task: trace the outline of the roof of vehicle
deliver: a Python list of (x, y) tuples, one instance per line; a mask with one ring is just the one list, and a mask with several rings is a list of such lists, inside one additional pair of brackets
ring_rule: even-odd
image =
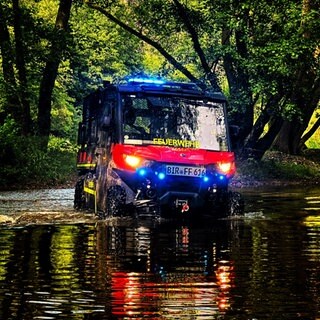
[(157, 94), (162, 93), (168, 95), (172, 95), (179, 94), (185, 96), (200, 97), (204, 97), (210, 99), (222, 101), (226, 100), (225, 96), (220, 92), (216, 92), (206, 91), (200, 88), (197, 84), (193, 83), (168, 81), (158, 79), (132, 78), (124, 82), (118, 84), (114, 84), (106, 83), (104, 87), (116, 87), (120, 92), (137, 93), (139, 92), (148, 94), (157, 93)]

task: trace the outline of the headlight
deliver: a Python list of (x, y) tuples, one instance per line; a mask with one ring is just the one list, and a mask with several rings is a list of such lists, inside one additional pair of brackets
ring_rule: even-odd
[(146, 170), (148, 167), (149, 169), (153, 162), (152, 160), (148, 160), (142, 157), (127, 154), (123, 154), (123, 162), (124, 164), (123, 169), (136, 170), (144, 169), (141, 171), (146, 171)]
[(140, 166), (142, 162), (142, 158), (136, 156), (128, 155), (124, 155), (124, 159), (126, 163), (127, 164), (131, 167), (135, 169)]
[(227, 175), (233, 175), (235, 172), (235, 163), (233, 162), (218, 162), (217, 165), (217, 171), (222, 174)]

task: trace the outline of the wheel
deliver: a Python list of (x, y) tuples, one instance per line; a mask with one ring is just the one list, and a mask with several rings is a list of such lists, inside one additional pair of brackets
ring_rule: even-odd
[(122, 216), (124, 213), (126, 198), (126, 193), (124, 189), (120, 186), (116, 185), (118, 186), (113, 186), (108, 189), (107, 193), (106, 206), (107, 216)]
[(85, 203), (85, 199), (83, 190), (84, 182), (84, 178), (80, 178), (77, 182), (75, 186), (74, 201), (74, 209), (79, 210), (80, 210), (84, 209)]
[(236, 216), (243, 215), (244, 213), (244, 209), (245, 203), (244, 205), (244, 200), (241, 194), (238, 192), (229, 191), (228, 200), (228, 212), (229, 216)]

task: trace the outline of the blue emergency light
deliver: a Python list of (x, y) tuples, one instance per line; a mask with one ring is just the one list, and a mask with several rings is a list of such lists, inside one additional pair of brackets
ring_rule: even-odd
[(203, 179), (204, 182), (208, 182), (209, 181), (209, 177), (208, 176), (204, 176)]
[(159, 180), (163, 180), (165, 177), (166, 176), (165, 173), (161, 172), (158, 174), (158, 176)]
[(127, 81), (129, 82), (138, 83), (142, 83), (151, 84), (160, 85), (166, 83), (165, 81), (161, 79), (150, 78), (134, 77), (136, 78), (131, 78)]

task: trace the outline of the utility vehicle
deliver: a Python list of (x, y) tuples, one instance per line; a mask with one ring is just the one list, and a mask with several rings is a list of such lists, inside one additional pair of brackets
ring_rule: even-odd
[(90, 209), (102, 217), (123, 215), (133, 211), (139, 215), (154, 215), (204, 213), (217, 217), (233, 214), (235, 200), (234, 193), (228, 191), (228, 183), (235, 173), (235, 157), (230, 148), (229, 132), (227, 122), (225, 97), (220, 92), (206, 92), (193, 83), (168, 82), (157, 79), (133, 78), (125, 82), (117, 84), (105, 83), (104, 87), (94, 92), (84, 99), (82, 121), (79, 125), (78, 142), (80, 146), (77, 159), (79, 178), (75, 188), (75, 209)]

